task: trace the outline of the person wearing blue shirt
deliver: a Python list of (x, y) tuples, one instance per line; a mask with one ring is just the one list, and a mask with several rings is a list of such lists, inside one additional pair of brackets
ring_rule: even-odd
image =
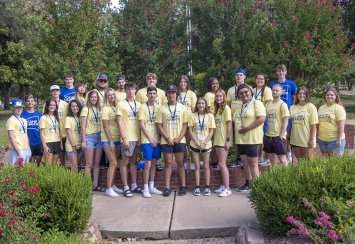
[(40, 112), (35, 109), (35, 105), (36, 105), (33, 95), (30, 94), (25, 97), (25, 108), (26, 108), (21, 114), (21, 118), (23, 118), (27, 120), (27, 126), (28, 124), (27, 132), (30, 144), (30, 148), (32, 153), (32, 157), (31, 161), (35, 161), (38, 165), (41, 163), (41, 159), (43, 154), (42, 144), (41, 143), (39, 125), (39, 121), (42, 115)]
[(69, 74), (65, 76), (65, 87), (62, 87), (60, 90), (60, 99), (63, 100), (68, 103), (75, 97), (75, 91), (74, 80), (74, 76), (71, 74)]

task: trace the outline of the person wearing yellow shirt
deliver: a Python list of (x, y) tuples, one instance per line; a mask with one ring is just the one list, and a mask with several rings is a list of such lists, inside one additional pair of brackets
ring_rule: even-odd
[(266, 111), (268, 123), (268, 129), (265, 135), (264, 140), (264, 151), (268, 153), (271, 164), (275, 164), (277, 155), (279, 162), (283, 165), (287, 165), (287, 156), (286, 158), (287, 150), (287, 144), (286, 140), (288, 121), (290, 114), (286, 103), (280, 98), (283, 93), (283, 87), (279, 84), (275, 84), (272, 88), (272, 92), (273, 98), (272, 102), (268, 103), (266, 106)]
[(82, 140), (82, 149), (84, 150), (85, 158), (85, 172), (90, 175), (93, 168), (93, 191), (105, 191), (98, 184), (99, 175), (100, 169), (100, 163), (102, 155), (102, 146), (100, 133), (101, 131), (101, 119), (100, 114), (101, 106), (99, 100), (99, 94), (97, 90), (92, 90), (88, 92), (86, 106), (82, 110), (80, 115), (80, 119)]
[(293, 149), (294, 154), (298, 161), (301, 158), (309, 158), (313, 157), (316, 145), (316, 136), (318, 120), (317, 108), (311, 103), (308, 90), (304, 87), (298, 87), (296, 94), (295, 105), (292, 105), (290, 109), (291, 129), (290, 139), (290, 143)]
[(59, 121), (57, 102), (54, 98), (51, 98), (46, 101), (43, 114), (39, 121), (40, 135), (41, 141), (42, 143), (45, 162), (51, 164), (58, 163), (59, 153), (62, 152), (63, 144), (62, 145), (60, 122)]
[(188, 125), (191, 141), (190, 149), (192, 154), (192, 158), (195, 165), (195, 179), (196, 187), (194, 191), (194, 195), (198, 197), (201, 193), (200, 182), (200, 154), (202, 154), (204, 165), (204, 172), (205, 176), (206, 186), (203, 192), (203, 196), (208, 196), (212, 193), (209, 186), (210, 184), (210, 170), (209, 163), (210, 153), (212, 148), (212, 144), (211, 140), (213, 135), (214, 130), (216, 127), (213, 114), (209, 113), (206, 100), (204, 98), (200, 97), (197, 101), (195, 109), (196, 112), (192, 113)]
[(341, 155), (344, 153), (346, 141), (345, 140), (345, 134), (344, 130), (346, 118), (346, 112), (343, 106), (342, 106), (339, 94), (336, 89), (331, 88), (324, 93), (325, 104), (321, 106), (318, 110), (319, 123), (318, 142), (322, 155), (326, 156), (330, 156), (333, 154)]
[[(123, 189), (125, 197), (133, 197), (132, 191), (134, 193), (142, 193), (141, 189), (137, 184), (137, 168), (136, 163), (137, 159), (137, 155), (140, 150), (140, 130), (138, 122), (138, 112), (140, 108), (141, 104), (133, 99), (136, 91), (136, 84), (131, 82), (126, 82), (125, 87), (125, 91), (127, 96), (125, 100), (118, 103), (117, 108), (116, 116), (117, 120), (117, 124), (121, 138), (121, 150), (123, 161), (120, 166), (120, 170), (121, 178), (123, 183), (124, 189)], [(130, 171), (132, 183), (130, 189), (128, 185), (128, 165), (130, 162)]]
[[(151, 197), (150, 193), (161, 195), (162, 193), (161, 191), (154, 187), (154, 182), (156, 170), (156, 163), (161, 157), (161, 149), (159, 141), (159, 136), (155, 125), (157, 114), (158, 109), (159, 111), (159, 106), (155, 105), (155, 101), (157, 94), (157, 87), (148, 87), (147, 90), (148, 101), (146, 103), (142, 104), (138, 113), (138, 118), (141, 130), (141, 146), (143, 154), (143, 158), (145, 161), (145, 165), (143, 174), (144, 178), (144, 182), (143, 197), (147, 198)], [(149, 186), (147, 185), (149, 180)]]
[(14, 166), (19, 158), (23, 158), (23, 163), (28, 163), (31, 157), (31, 152), (29, 140), (27, 133), (27, 120), (20, 117), (24, 107), (24, 102), (20, 99), (12, 99), (13, 111), (13, 115), (7, 120), (6, 127), (8, 132), (8, 136), (10, 144), (10, 152), (11, 162)]
[[(146, 76), (146, 83), (147, 85), (148, 86), (139, 90), (138, 91), (135, 98), (138, 103), (143, 104), (148, 100), (147, 93), (147, 87), (156, 87), (157, 87), (158, 78), (156, 74), (152, 73), (148, 73)], [(159, 106), (160, 106), (166, 103), (167, 101), (167, 99), (164, 91), (158, 88), (157, 89), (157, 97), (155, 101), (155, 104)]]
[(86, 97), (87, 95), (87, 85), (83, 83), (79, 83), (78, 85), (77, 83), (75, 94), (75, 99), (79, 101), (83, 107), (85, 104)]
[(159, 133), (161, 136), (161, 145), (165, 163), (165, 188), (163, 192), (163, 196), (167, 197), (171, 194), (170, 183), (172, 169), (173, 159), (175, 155), (175, 160), (178, 167), (178, 171), (181, 183), (181, 187), (179, 188), (178, 195), (182, 196), (186, 194), (186, 176), (183, 162), (184, 158), (184, 153), (186, 150), (186, 144), (185, 135), (187, 127), (187, 112), (185, 106), (177, 102), (178, 90), (175, 85), (168, 85), (166, 91), (168, 100), (167, 104), (161, 106), (157, 116), (156, 123)]
[(125, 76), (121, 75), (122, 76), (118, 76), (116, 80), (117, 90), (115, 91), (116, 97), (116, 101), (117, 103), (125, 100), (126, 99), (126, 95), (124, 87), (126, 82), (125, 80), (126, 80)]
[(104, 194), (110, 197), (118, 197), (118, 193), (123, 193), (122, 189), (119, 189), (114, 183), (115, 175), (118, 162), (117, 161), (121, 154), (120, 145), (119, 131), (116, 123), (117, 103), (116, 94), (113, 88), (108, 88), (105, 92), (104, 96), (105, 98), (104, 106), (101, 110), (101, 140), (102, 146), (109, 162), (109, 166), (107, 172), (107, 185), (106, 190)]
[(78, 166), (82, 159), (83, 151), (81, 147), (82, 139), (81, 137), (80, 118), (82, 107), (81, 103), (78, 100), (74, 99), (69, 102), (69, 109), (68, 114), (65, 121), (65, 127), (67, 134), (67, 139), (65, 144), (67, 157), (70, 163), (72, 171), (78, 171)]
[(215, 192), (219, 194), (220, 197), (228, 196), (232, 194), (229, 183), (229, 172), (226, 163), (230, 147), (231, 147), (232, 125), (232, 120), (231, 109), (227, 104), (225, 92), (222, 89), (218, 89), (215, 95), (215, 106), (216, 110), (214, 115), (216, 128), (214, 133), (213, 144), (218, 160), (218, 165), (221, 171), (223, 183)]
[(108, 77), (107, 75), (103, 73), (99, 73), (96, 80), (94, 84), (95, 88), (96, 89), (93, 89), (97, 91), (99, 95), (99, 99), (100, 107), (102, 108), (104, 105), (104, 96), (105, 92), (108, 87)]
[(68, 103), (60, 99), (60, 87), (57, 85), (52, 85), (50, 88), (50, 92), (51, 96), (55, 101), (57, 104), (57, 108), (60, 128), (62, 140), (62, 146), (63, 144), (62, 150), (59, 154), (59, 158), (62, 165), (64, 165), (65, 161), (65, 148), (64, 146), (66, 142), (65, 120), (68, 110)]
[(213, 113), (215, 112), (214, 103), (215, 99), (215, 95), (216, 91), (220, 88), (219, 80), (215, 77), (211, 77), (208, 81), (208, 91), (205, 95), (204, 98), (207, 102), (207, 106), (210, 112)]
[(233, 120), (235, 125), (235, 143), (237, 146), (243, 165), (246, 178), (246, 183), (237, 191), (243, 192), (251, 189), (251, 181), (259, 176), (258, 159), (260, 144), (262, 144), (263, 132), (263, 123), (266, 117), (265, 108), (261, 102), (253, 98), (253, 92), (251, 87), (245, 84), (239, 85), (237, 90), (238, 98), (243, 104), (238, 108), (233, 116)]

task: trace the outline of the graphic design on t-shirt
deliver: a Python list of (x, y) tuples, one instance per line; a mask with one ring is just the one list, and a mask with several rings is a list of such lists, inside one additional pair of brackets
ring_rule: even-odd
[(281, 99), (286, 102), (288, 101), (288, 97), (289, 85), (284, 85), (282, 86), (283, 90), (283, 94), (281, 95)]
[(269, 109), (267, 115), (268, 123), (274, 123), (276, 118), (276, 109)]
[(39, 122), (38, 124), (40, 117), (38, 116), (34, 116), (26, 118), (28, 126), (28, 130), (32, 130), (39, 131)]
[(292, 122), (295, 124), (304, 124), (304, 122), (306, 118), (306, 111), (300, 111), (300, 112), (293, 114), (292, 118)]

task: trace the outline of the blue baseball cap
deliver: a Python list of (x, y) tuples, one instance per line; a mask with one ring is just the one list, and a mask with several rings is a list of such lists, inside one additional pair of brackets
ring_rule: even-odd
[(239, 74), (237, 73), (243, 73), (241, 74), (246, 75), (246, 71), (242, 68), (237, 68), (235, 71), (235, 75)]
[(107, 75), (103, 73), (99, 73), (97, 77), (97, 80), (107, 80), (108, 78), (108, 76)]
[(24, 107), (24, 103), (22, 99), (16, 98), (14, 99), (12, 99), (12, 105), (14, 108), (17, 107)]

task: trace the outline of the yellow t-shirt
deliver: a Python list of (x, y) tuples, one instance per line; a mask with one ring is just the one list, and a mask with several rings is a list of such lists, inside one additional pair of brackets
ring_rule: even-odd
[[(208, 136), (210, 129), (214, 129), (217, 127), (216, 126), (213, 114), (210, 113), (203, 115), (198, 116), (197, 112), (191, 114), (191, 117), (188, 123), (188, 127), (192, 127), (192, 131), (195, 136), (199, 142), (204, 142)], [(190, 145), (194, 148), (198, 149), (198, 147), (194, 141), (195, 140), (191, 140)], [(210, 139), (206, 146), (206, 150), (212, 147), (212, 143)]]
[(101, 132), (101, 122), (100, 111), (95, 107), (88, 107), (86, 106), (82, 109), (80, 117), (86, 117), (86, 134), (93, 134)]
[[(169, 104), (166, 104), (160, 107), (158, 114), (157, 113), (156, 123), (160, 123), (165, 131), (169, 137), (173, 139), (178, 137), (179, 136), (182, 129), (184, 123), (188, 123), (186, 107), (183, 105), (177, 102), (175, 106), (170, 106), (170, 111), (168, 105)], [(161, 144), (167, 144), (165, 138), (161, 137)], [(186, 143), (186, 140), (184, 136), (180, 142), (181, 143)]]
[[(62, 138), (66, 138), (65, 123), (65, 119), (67, 115), (68, 111), (68, 103), (62, 100), (59, 100), (59, 103), (57, 103), (58, 114), (60, 127), (61, 132), (61, 136)], [(43, 108), (42, 114), (44, 113), (45, 105)]]
[(115, 91), (116, 97), (116, 103), (123, 101), (126, 99), (126, 95), (125, 91), (122, 92), (118, 90)]
[[(275, 103), (271, 102), (266, 105), (266, 111), (268, 123), (268, 130), (266, 134), (267, 136), (272, 137), (278, 137), (281, 129), (282, 122), (282, 118), (287, 117), (291, 116), (290, 115), (287, 105), (284, 101), (281, 100)], [(286, 138), (287, 131), (285, 134), (280, 137), (285, 138)]]
[[(226, 142), (227, 128), (227, 123), (228, 121), (232, 121), (232, 116), (230, 107), (227, 104), (222, 114), (217, 113), (215, 116), (215, 119), (216, 129), (214, 133), (214, 138), (213, 145), (215, 146), (219, 146), (224, 147)], [(232, 144), (232, 135), (233, 133), (231, 131), (230, 140)]]
[(116, 111), (116, 115), (121, 116), (122, 116), (123, 128), (127, 133), (126, 132), (127, 140), (130, 141), (139, 141), (140, 137), (140, 129), (138, 121), (138, 112), (141, 105), (138, 101), (133, 102), (129, 102), (126, 100), (123, 101), (118, 103)]
[[(338, 104), (334, 104), (331, 106), (327, 106), (326, 104), (321, 106), (318, 110), (319, 123), (319, 127), (318, 138), (323, 141), (328, 141), (326, 142), (337, 140), (338, 126), (337, 122), (341, 120), (346, 120), (346, 113), (344, 107)], [(341, 139), (345, 139), (345, 132), (341, 137)]]
[(207, 93), (206, 93), (204, 97), (207, 103), (207, 107), (208, 107), (210, 112), (213, 114), (214, 114), (215, 110), (215, 104), (214, 106), (215, 98), (215, 93), (209, 92)]
[[(71, 133), (73, 137), (76, 147), (78, 150), (81, 146), (82, 140), (80, 128), (80, 118), (68, 117), (66, 117), (65, 124), (65, 129), (70, 129), (72, 133)], [(67, 152), (71, 152), (73, 151), (72, 146), (68, 138), (67, 139), (65, 144), (65, 148)]]
[(238, 108), (233, 116), (233, 120), (235, 125), (235, 144), (262, 144), (263, 140), (263, 124), (249, 131), (244, 134), (239, 134), (239, 130), (243, 127), (245, 127), (251, 124), (260, 116), (265, 116), (266, 114), (264, 105), (259, 100), (252, 99), (251, 101), (243, 105)]
[(85, 105), (86, 99), (85, 97), (81, 96), (79, 96), (79, 95), (74, 98), (79, 101), (83, 107)]
[[(28, 142), (27, 129), (27, 120), (23, 118), (16, 118), (13, 114), (7, 121), (6, 125), (7, 131), (14, 131), (14, 135), (16, 143), (20, 149), (25, 149), (29, 148)], [(9, 145), (10, 148), (14, 148), (11, 144), (10, 142)]]
[(42, 115), (39, 122), (39, 127), (40, 129), (44, 129), (44, 135), (45, 143), (56, 142), (61, 141), (60, 130), (59, 126), (59, 122), (57, 121), (53, 115), (51, 115), (51, 116), (47, 114), (48, 115)]
[[(138, 113), (138, 119), (139, 121), (143, 120), (145, 125), (150, 135), (151, 136), (158, 140), (158, 135), (155, 123), (156, 122), (157, 114), (159, 110), (159, 106), (153, 105), (155, 106), (149, 106), (149, 110), (146, 103), (145, 103), (141, 105), (141, 106)], [(142, 130), (141, 131), (141, 143), (144, 144), (150, 143), (149, 139), (146, 137)]]
[(255, 99), (260, 101), (263, 102), (264, 105), (266, 105), (265, 102), (269, 100), (273, 100), (272, 94), (272, 90), (268, 87), (266, 85), (263, 89), (259, 89), (259, 91), (257, 88), (253, 88), (254, 96)]
[[(119, 132), (116, 121), (116, 115), (117, 111), (116, 107), (106, 106), (102, 108), (101, 113), (101, 120), (107, 120), (109, 123), (109, 130), (111, 135), (114, 142), (116, 142), (120, 141)], [(103, 123), (101, 123), (101, 141), (103, 142), (107, 142), (109, 141), (107, 137), (103, 127)]]
[[(292, 122), (290, 144), (295, 146), (304, 147), (308, 147), (308, 143), (310, 139), (311, 125), (318, 124), (318, 116), (316, 107), (312, 103), (308, 102), (306, 105), (302, 106), (298, 104), (296, 105), (292, 105), (290, 109), (290, 118)], [(314, 137), (314, 143), (313, 147), (316, 147), (316, 141)]]
[(98, 89), (97, 90), (96, 88), (92, 90), (96, 90), (98, 92), (99, 100), (101, 108), (104, 106), (104, 97), (106, 89), (102, 90)]
[(186, 92), (181, 92), (177, 99), (178, 102), (186, 106), (188, 112), (191, 113), (192, 109), (194, 109), (196, 105), (197, 100), (197, 96), (196, 95), (193, 91), (189, 90)]
[[(158, 106), (160, 106), (167, 103), (167, 99), (165, 95), (165, 91), (161, 90), (162, 89), (157, 88), (157, 97), (155, 101), (155, 104)], [(141, 104), (142, 104), (148, 101), (147, 94), (147, 87), (140, 89), (136, 94), (136, 101), (140, 103)]]

